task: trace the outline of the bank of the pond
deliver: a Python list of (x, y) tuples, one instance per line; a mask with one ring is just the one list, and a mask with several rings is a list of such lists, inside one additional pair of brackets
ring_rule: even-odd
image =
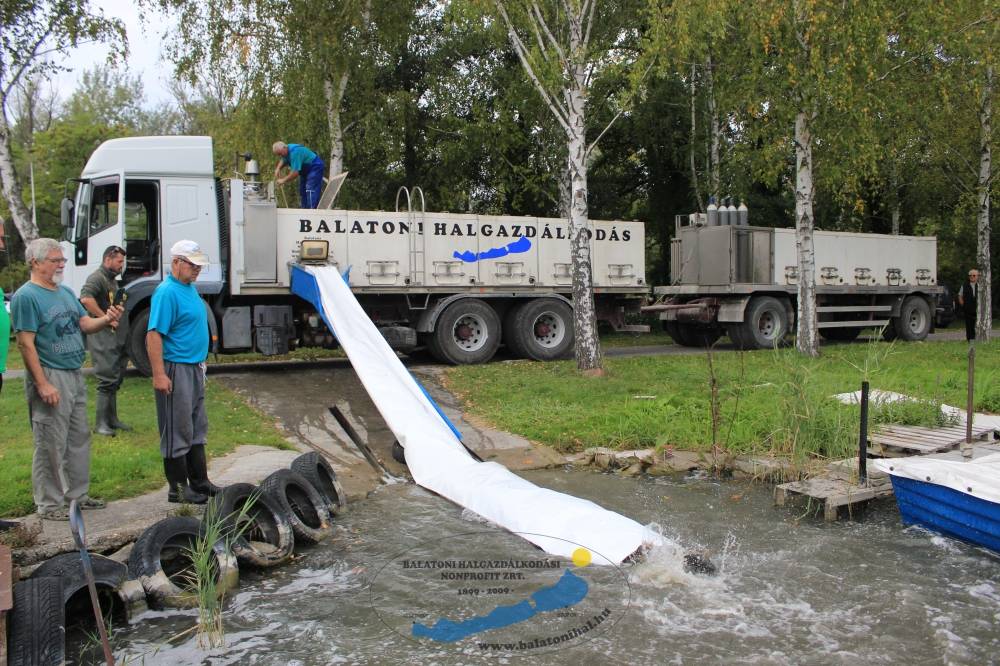
[[(518, 361), (452, 368), (444, 379), (445, 386), (462, 400), (464, 411), (494, 426), (568, 453), (595, 447), (705, 451), (718, 447), (733, 455), (762, 455), (802, 460), (815, 456), (833, 460), (851, 455), (857, 446), (858, 407), (839, 404), (829, 396), (858, 389), (864, 378), (875, 388), (900, 392), (921, 399), (921, 403), (885, 405), (872, 409), (871, 421), (929, 425), (941, 421), (940, 404), (965, 405), (968, 346), (963, 342), (871, 343), (824, 346), (820, 358), (806, 358), (789, 349), (740, 353), (721, 353), (604, 359), (605, 376), (590, 379), (577, 372), (573, 361), (546, 363)], [(976, 411), (1000, 413), (1000, 344), (978, 346), (976, 385)]]
[[(91, 494), (109, 501), (138, 496), (162, 486), (164, 482), (151, 380), (127, 376), (118, 395), (119, 417), (134, 428), (132, 432), (119, 432), (115, 438), (92, 434), (91, 473)], [(21, 516), (33, 511), (31, 476), (33, 445), (22, 379), (6, 379), (0, 397), (0, 517)], [(271, 419), (250, 406), (230, 389), (211, 379), (208, 383), (206, 400), (210, 425), (208, 451), (213, 458), (233, 451), (240, 444), (254, 444), (286, 449), (291, 447)], [(88, 375), (89, 406), (88, 417), (93, 427), (96, 380)]]

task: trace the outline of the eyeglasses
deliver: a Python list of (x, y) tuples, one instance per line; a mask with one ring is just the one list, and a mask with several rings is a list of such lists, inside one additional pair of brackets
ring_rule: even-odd
[(176, 259), (189, 266), (195, 270), (201, 270), (203, 267), (190, 261), (183, 257), (177, 256)]
[(44, 261), (56, 264), (63, 265), (69, 261), (65, 258), (46, 258)]

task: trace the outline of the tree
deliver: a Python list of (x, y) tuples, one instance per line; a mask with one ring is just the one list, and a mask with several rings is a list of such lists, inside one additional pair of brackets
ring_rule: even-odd
[[(587, 138), (588, 101), (594, 79), (609, 70), (627, 70), (638, 58), (638, 30), (628, 27), (622, 16), (634, 17), (627, 2), (588, 0), (571, 0), (540, 2), (529, 0), (494, 0), (494, 5), (507, 30), (510, 41), (527, 75), (565, 135), (569, 194), (569, 230), (572, 267), (575, 338), (575, 353), (578, 369), (588, 372), (602, 373), (602, 361), (595, 316), (588, 222), (588, 162), (604, 130), (588, 145)], [(624, 102), (612, 123), (627, 109)]]
[(11, 128), (8, 121), (8, 112), (15, 89), (25, 79), (43, 75), (61, 68), (50, 59), (54, 54), (62, 53), (82, 43), (95, 41), (111, 43), (114, 54), (122, 55), (127, 47), (124, 27), (120, 20), (105, 18), (102, 11), (92, 12), (88, 0), (59, 1), (53, 0), (6, 2), (3, 7), (3, 37), (0, 41), (0, 183), (10, 215), (22, 239), (26, 243), (38, 237), (38, 230), (24, 203), (21, 187), (15, 167)]

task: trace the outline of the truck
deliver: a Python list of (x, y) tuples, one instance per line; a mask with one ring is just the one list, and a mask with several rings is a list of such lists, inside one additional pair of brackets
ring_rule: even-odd
[[(91, 155), (80, 177), (69, 183), (62, 206), (63, 248), (68, 260), (63, 282), (77, 291), (101, 263), (104, 249), (114, 244), (126, 249), (126, 264), (121, 280), (130, 326), (128, 353), (132, 362), (143, 374), (151, 371), (144, 341), (152, 293), (170, 271), (170, 247), (181, 238), (198, 242), (211, 259), (194, 284), (206, 303), (212, 353), (257, 352), (273, 356), (301, 346), (333, 347), (336, 339), (313, 306), (290, 292), (291, 265), (308, 262), (336, 266), (392, 348), (405, 352), (425, 347), (440, 361), (452, 364), (488, 362), (503, 342), (513, 356), (541, 360), (560, 358), (572, 354), (574, 340), (569, 225), (566, 219), (426, 212), (420, 188), (399, 190), (395, 211), (333, 209), (341, 178), (333, 179), (324, 192), (318, 210), (278, 207), (273, 183), (261, 183), (257, 163), (248, 155), (237, 156), (245, 168), (227, 180), (215, 176), (212, 138), (205, 136), (124, 137), (104, 142)], [(638, 221), (592, 221), (588, 224), (596, 316), (616, 330), (649, 330), (625, 322), (647, 296), (644, 225)]]
[[(677, 344), (695, 347), (712, 345), (725, 334), (738, 349), (765, 349), (782, 344), (794, 324), (797, 310), (798, 266), (795, 229), (752, 226), (743, 208), (743, 216), (693, 214), (675, 217), (675, 235), (670, 244), (671, 285), (653, 287), (656, 302), (644, 310), (658, 313), (663, 327)], [(943, 300), (945, 289), (937, 283), (936, 238), (865, 233), (814, 231), (818, 332), (825, 340), (853, 340), (865, 329), (879, 329), (884, 339), (922, 340), (933, 330), (938, 300)]]

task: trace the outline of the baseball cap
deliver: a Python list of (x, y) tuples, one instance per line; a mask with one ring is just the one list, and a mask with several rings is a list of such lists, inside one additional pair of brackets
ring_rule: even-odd
[(200, 247), (196, 242), (189, 240), (182, 240), (177, 242), (172, 246), (170, 251), (172, 256), (177, 256), (184, 257), (192, 263), (199, 266), (206, 266), (210, 264), (208, 255), (204, 253)]

